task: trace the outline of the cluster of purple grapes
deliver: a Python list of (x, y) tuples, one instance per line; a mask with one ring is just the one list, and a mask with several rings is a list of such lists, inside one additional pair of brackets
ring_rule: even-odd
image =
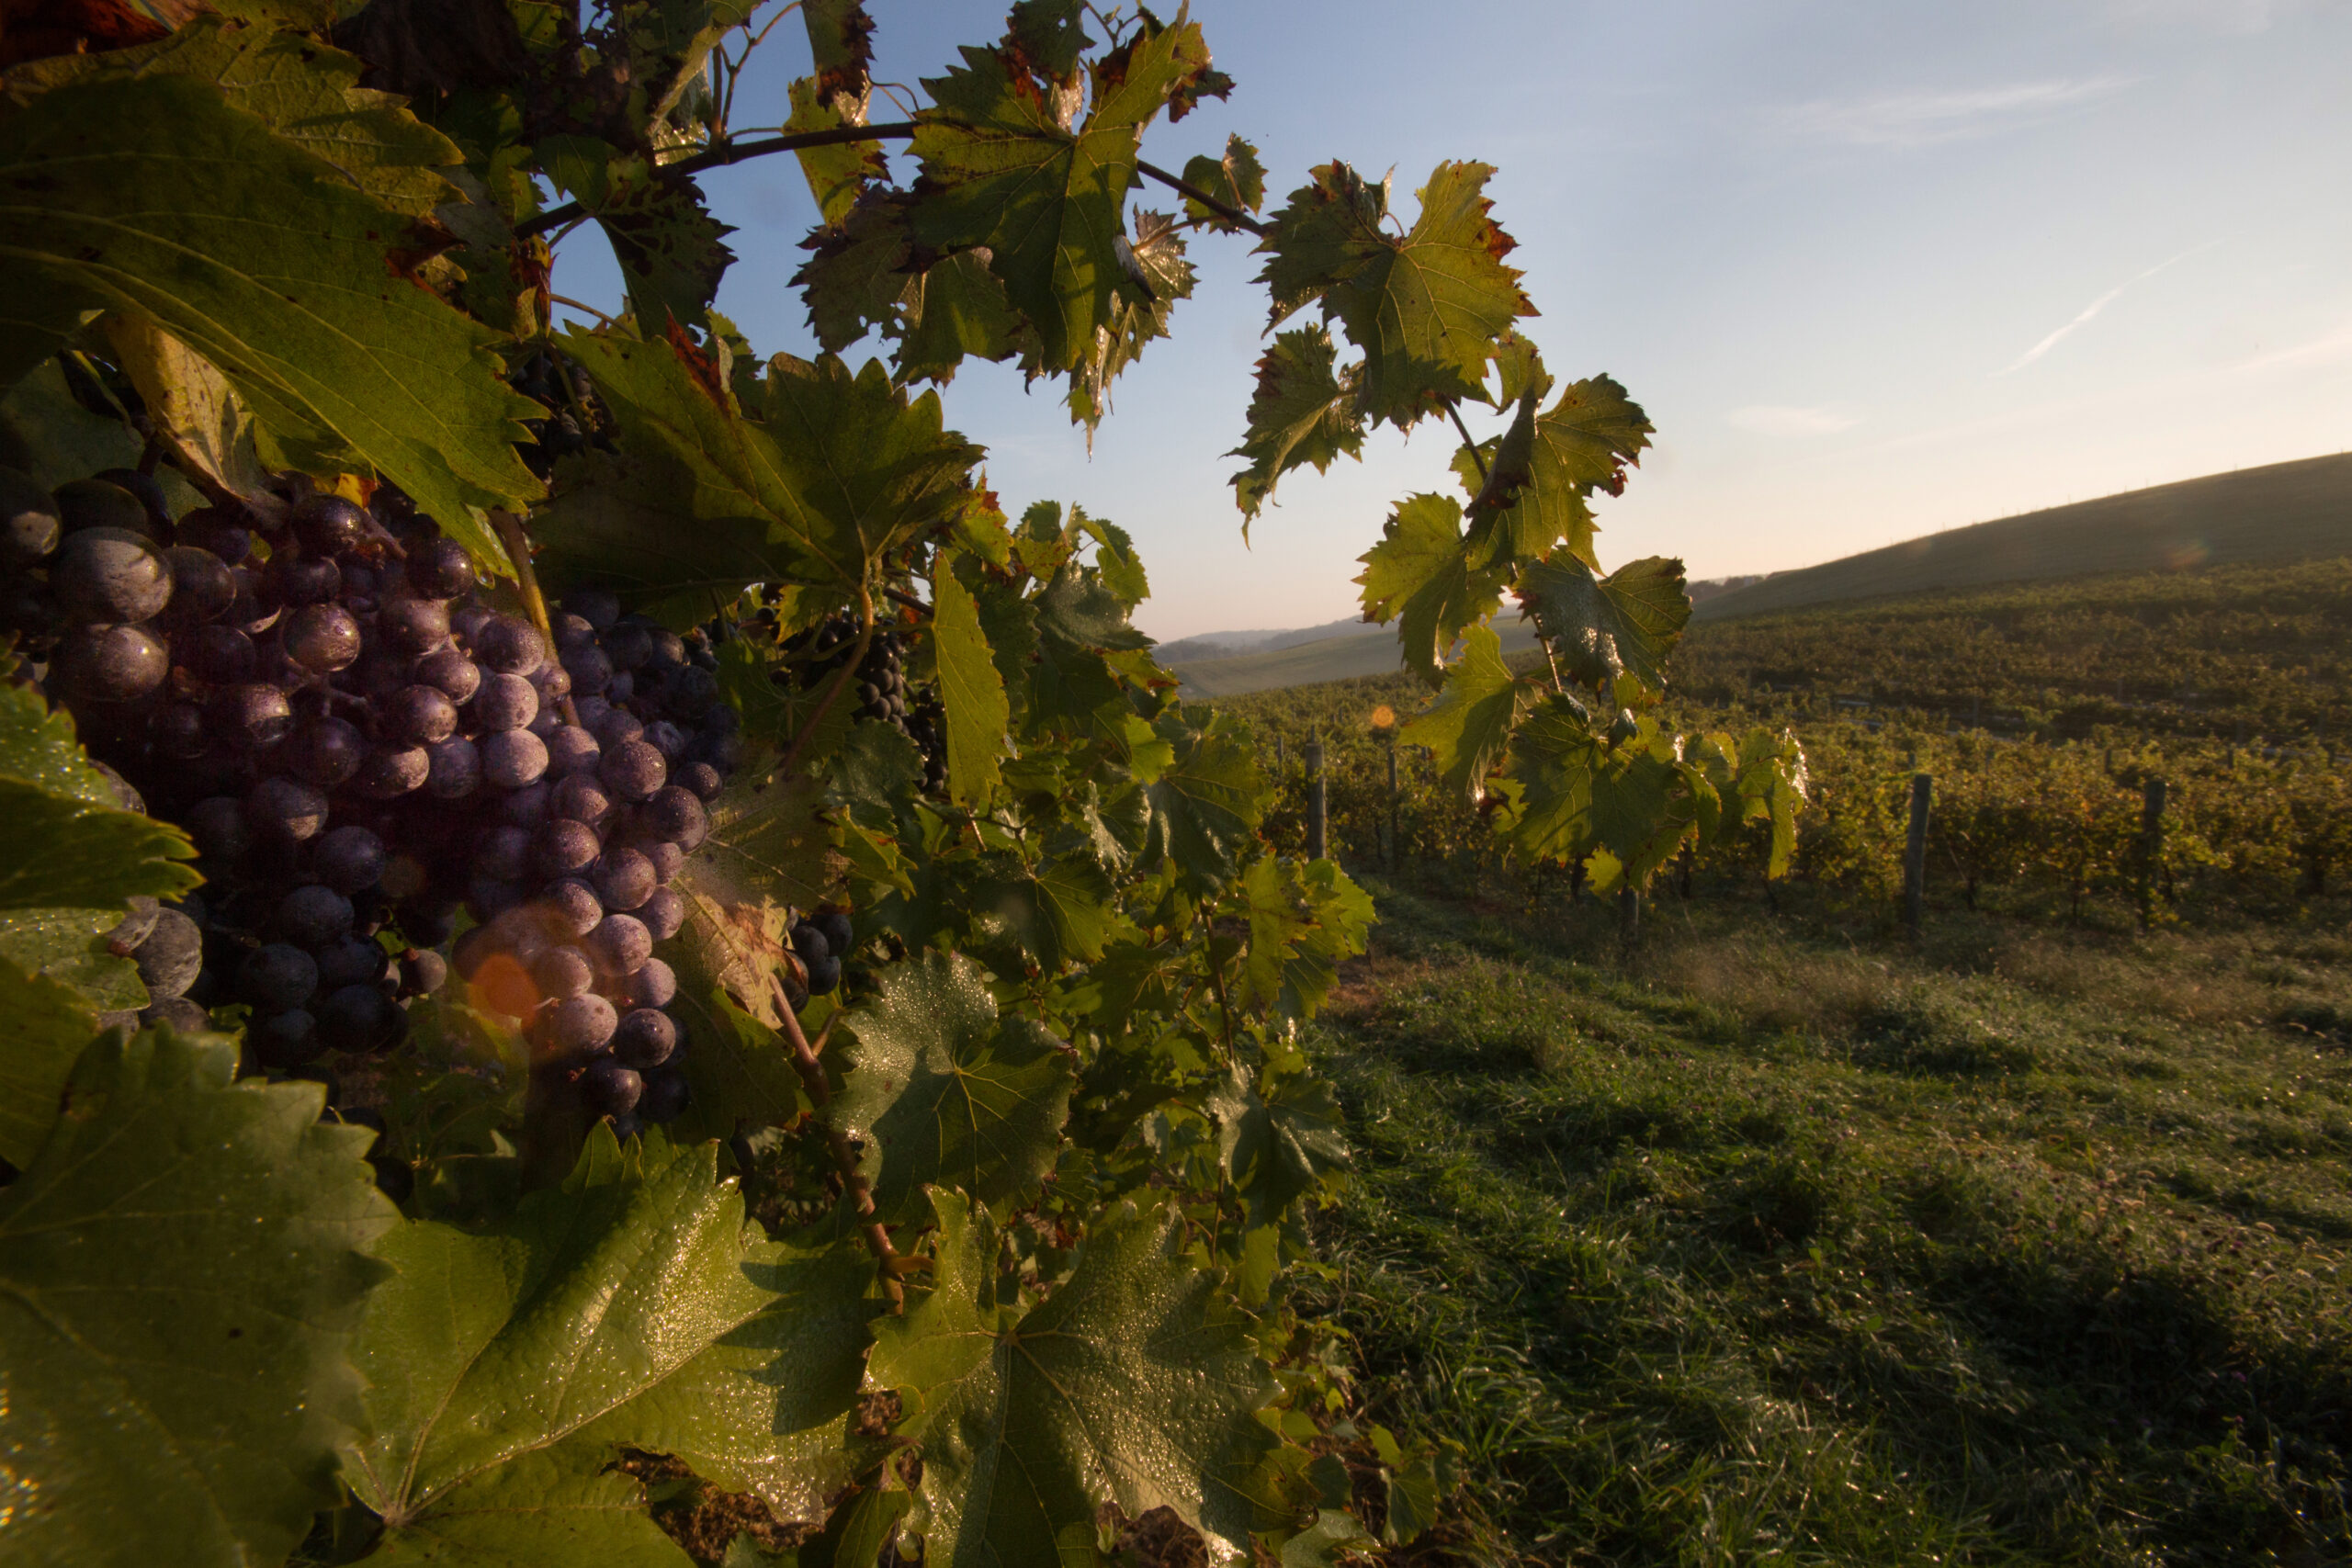
[(438, 989), (461, 907), (478, 922), (453, 953), (477, 1002), (525, 1021), (538, 1069), (625, 1126), (670, 1119), (685, 1107), (671, 970), (651, 951), (683, 924), (684, 901), (668, 883), (709, 829), (706, 808), (740, 755), (735, 712), (720, 700), (710, 653), (594, 592), (576, 596), (554, 623), (554, 650), (529, 622), (483, 604), (465, 550), (388, 490), (368, 509), (288, 477), (283, 510), (263, 516), (199, 509), (173, 524), (161, 498), (106, 480), (78, 481), (48, 495), (23, 475), (0, 469), (0, 550), (6, 550), (11, 621), (94, 753), (197, 841), (209, 886), (175, 912), (199, 935), (200, 963), (159, 960), (153, 1014), (194, 1025), (211, 1006), (248, 1004), (247, 1050), (255, 1066), (317, 1077), (322, 1056), (388, 1052), (406, 1035), (405, 999)]
[[(943, 707), (934, 694), (917, 690), (908, 681), (903, 671), (904, 639), (897, 628), (877, 626), (858, 666), (854, 688), (858, 718), (888, 724), (909, 736), (922, 751), (925, 766), (924, 790), (934, 795), (944, 792), (947, 780)], [(793, 664), (772, 677), (779, 682), (796, 679), (803, 689), (811, 689), (836, 674), (847, 662), (854, 649), (860, 623), (854, 615), (842, 614), (784, 640), (782, 647)]]
[(596, 446), (610, 450), (612, 444), (605, 430), (610, 421), (585, 369), (543, 349), (527, 356), (508, 378), (516, 390), (548, 409), (547, 417), (523, 422), (532, 439), (517, 447), (525, 462), (538, 478), (547, 479), (556, 460)]

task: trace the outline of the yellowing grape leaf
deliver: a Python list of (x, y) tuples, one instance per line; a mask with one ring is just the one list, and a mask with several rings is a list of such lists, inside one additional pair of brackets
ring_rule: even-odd
[(1400, 238), (1387, 231), (1388, 187), (1370, 185), (1344, 164), (1319, 164), (1275, 218), (1275, 231), (1259, 248), (1270, 256), (1261, 276), (1273, 295), (1275, 322), (1319, 299), (1327, 320), (1336, 315), (1364, 356), (1361, 406), (1369, 419), (1408, 428), (1448, 399), (1479, 398), (1495, 342), (1517, 318), (1537, 313), (1518, 285), (1521, 274), (1501, 261), (1516, 244), (1492, 219), (1483, 186), (1493, 169), (1480, 163), (1440, 164), (1418, 196), (1422, 208), (1411, 230)]
[[(1611, 377), (1600, 376), (1565, 387), (1550, 410), (1532, 422), (1532, 443), (1507, 510), (1495, 523), (1495, 558), (1532, 559), (1553, 553), (1555, 545), (1564, 540), (1570, 552), (1598, 570), (1592, 538), (1597, 527), (1589, 500), (1595, 491), (1622, 494), (1628, 466), (1636, 463), (1654, 429), (1642, 410)], [(1507, 366), (1507, 383), (1534, 373), (1535, 380), (1521, 390), (1540, 393), (1548, 381), (1537, 367)], [(1474, 493), (1481, 483), (1466, 453), (1456, 457), (1454, 469)]]
[(1317, 324), (1280, 333), (1258, 363), (1255, 390), (1247, 414), (1248, 427), (1242, 445), (1227, 455), (1250, 458), (1250, 468), (1232, 477), (1238, 504), (1247, 518), (1254, 518), (1271, 496), (1282, 474), (1310, 463), (1321, 473), (1341, 455), (1361, 458), (1364, 424), (1359, 403), (1361, 366), (1337, 368), (1335, 347), (1327, 326)]
[(1378, 544), (1360, 558), (1367, 570), (1357, 578), (1367, 621), (1399, 621), (1399, 641), (1406, 662), (1433, 684), (1441, 678), (1441, 667), (1465, 628), (1487, 617), (1499, 604), (1503, 580), (1492, 571), (1470, 568), (1461, 525), (1462, 506), (1450, 497), (1425, 492), (1408, 497), (1394, 512)]
[(1442, 689), (1430, 707), (1407, 724), (1397, 736), (1397, 743), (1429, 747), (1448, 786), (1475, 794), (1488, 773), (1501, 762), (1511, 731), (1532, 694), (1516, 680), (1501, 657), (1499, 637), (1490, 625), (1481, 624), (1468, 629), (1462, 656), (1446, 669)]
[(1692, 613), (1679, 559), (1651, 557), (1627, 563), (1605, 578), (1598, 578), (1581, 559), (1564, 551), (1551, 559), (1535, 561), (1523, 573), (1513, 590), (1566, 674), (1588, 686), (1600, 687), (1623, 671), (1654, 692), (1665, 689), (1665, 662)]

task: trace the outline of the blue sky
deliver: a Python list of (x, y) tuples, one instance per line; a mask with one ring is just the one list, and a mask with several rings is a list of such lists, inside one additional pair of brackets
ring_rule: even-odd
[[(1679, 554), (1697, 578), (1800, 566), (1939, 529), (2101, 493), (2352, 446), (2352, 0), (1657, 0), (1644, 6), (1469, 0), (1441, 6), (1367, 0), (1201, 0), (1192, 9), (1236, 93), (1148, 136), (1144, 156), (1169, 167), (1238, 131), (1259, 143), (1278, 197), (1329, 158), (1395, 174), (1400, 209), (1440, 159), (1477, 158), (1499, 167), (1490, 189), (1541, 316), (1526, 326), (1558, 375), (1614, 374), (1658, 425), (1657, 446), (1621, 499), (1602, 501), (1602, 561)], [(1370, 443), (1364, 461), (1289, 478), (1245, 546), (1227, 487), (1265, 313), (1247, 240), (1199, 237), (1200, 288), (1123, 381), (1091, 454), (1051, 393), (996, 367), (968, 366), (944, 393), (949, 423), (990, 448), (989, 480), (1011, 507), (1042, 497), (1081, 503), (1137, 536), (1155, 590), (1137, 619), (1157, 637), (1313, 624), (1353, 613), (1355, 562), (1404, 492), (1445, 487), (1450, 438), (1437, 426)], [(812, 350), (790, 277), (814, 209), (788, 156), (704, 176), (739, 257), (718, 301), (762, 352)], [(881, 78), (910, 84), (1001, 28), (998, 5), (874, 3)], [(738, 126), (775, 125), (806, 47), (788, 19), (737, 100)], [(618, 277), (593, 229), (565, 243), (557, 289), (613, 310)]]

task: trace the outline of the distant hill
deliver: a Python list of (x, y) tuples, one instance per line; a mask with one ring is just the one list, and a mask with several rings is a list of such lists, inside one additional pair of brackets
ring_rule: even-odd
[[(2202, 478), (1946, 531), (1885, 548), (1770, 576), (1693, 583), (1694, 622), (1706, 624), (1811, 606), (2009, 582), (2231, 564), (2278, 564), (2352, 554), (2352, 456), (2335, 455)], [(1216, 634), (1160, 646), (1159, 656), (1196, 696), (1224, 696), (1395, 671), (1399, 665), (1393, 628), (1343, 621), (1292, 632)], [(1532, 629), (1507, 612), (1497, 622), (1507, 654), (1534, 647)]]
[(1825, 604), (2095, 573), (2181, 569), (2203, 565), (2274, 564), (2352, 553), (2352, 455), (2333, 455), (2182, 481), (1951, 530), (1815, 566), (1779, 573), (1702, 602), (1693, 618), (1704, 623)]

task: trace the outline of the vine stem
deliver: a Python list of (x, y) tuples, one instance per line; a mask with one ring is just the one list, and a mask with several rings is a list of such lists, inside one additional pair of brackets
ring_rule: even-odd
[(1461, 416), (1458, 403), (1448, 400), (1446, 405), (1447, 411), (1472, 457), (1480, 480), (1482, 490), (1487, 481), (1488, 474), (1487, 466), (1477, 445)]
[[(911, 139), (919, 127), (910, 120), (876, 125), (838, 127), (726, 144), (663, 166), (663, 173), (688, 175), (780, 152), (873, 141)], [(1137, 172), (1193, 200), (1233, 225), (1262, 238), (1273, 233), (1272, 225), (1250, 218), (1247, 213), (1178, 175), (1139, 159), (1136, 165)], [(516, 238), (531, 237), (592, 214), (576, 199), (558, 206), (515, 227)]]
[(876, 1219), (870, 1189), (846, 1134), (821, 1116), (831, 1104), (831, 1092), (819, 1055), (807, 1037), (778, 976), (770, 976), (785, 1037), (807, 1095), (817, 1109), (831, 1154), (860, 1215), (862, 1237), (881, 1266), (883, 1284), (894, 1313), (903, 1312), (904, 1292), (899, 1279), (905, 1265), (892, 1243), (887, 1227)]
[[(545, 640), (548, 659), (554, 660), (558, 651), (548, 607), (531, 563), (530, 545), (518, 515), (502, 509), (490, 512), (493, 525), (515, 568), (518, 588), (533, 624)], [(573, 699), (568, 691), (559, 701), (566, 723), (576, 726), (579, 722)]]

